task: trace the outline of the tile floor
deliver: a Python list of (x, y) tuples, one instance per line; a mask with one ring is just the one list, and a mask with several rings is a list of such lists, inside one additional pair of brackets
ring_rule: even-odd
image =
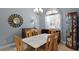
[(58, 51), (76, 51), (67, 47), (63, 44), (59, 44), (58, 49)]

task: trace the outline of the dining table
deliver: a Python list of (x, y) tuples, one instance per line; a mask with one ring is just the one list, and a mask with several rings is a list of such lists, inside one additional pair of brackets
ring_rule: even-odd
[(35, 49), (35, 51), (37, 51), (39, 47), (40, 47), (46, 43), (47, 41), (47, 39), (50, 34), (43, 33), (45, 34), (41, 34), (34, 36), (28, 37), (23, 39), (23, 42), (29, 45)]

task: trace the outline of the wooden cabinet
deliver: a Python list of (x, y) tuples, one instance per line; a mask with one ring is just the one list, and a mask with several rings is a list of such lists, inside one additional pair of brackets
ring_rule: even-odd
[(78, 32), (79, 32), (78, 29), (79, 28), (78, 25), (79, 27), (78, 22), (78, 13), (76, 12), (70, 12), (72, 13), (68, 13), (68, 18), (71, 23), (70, 28), (71, 29), (67, 31), (69, 31), (69, 34), (67, 36), (66, 45), (71, 48), (76, 49), (77, 49), (77, 44), (79, 39), (78, 36), (79, 35)]

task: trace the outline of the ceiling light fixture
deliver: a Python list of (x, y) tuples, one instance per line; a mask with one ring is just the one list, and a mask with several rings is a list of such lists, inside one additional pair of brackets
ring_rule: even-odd
[(36, 8), (33, 10), (38, 16), (38, 14), (43, 13), (43, 9), (41, 8)]

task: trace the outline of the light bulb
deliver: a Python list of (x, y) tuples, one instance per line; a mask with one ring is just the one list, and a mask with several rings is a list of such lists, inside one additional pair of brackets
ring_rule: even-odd
[(43, 9), (41, 8), (36, 8), (33, 10), (36, 14), (43, 13)]
[(39, 10), (42, 14), (43, 13), (43, 9), (41, 8), (39, 8)]

